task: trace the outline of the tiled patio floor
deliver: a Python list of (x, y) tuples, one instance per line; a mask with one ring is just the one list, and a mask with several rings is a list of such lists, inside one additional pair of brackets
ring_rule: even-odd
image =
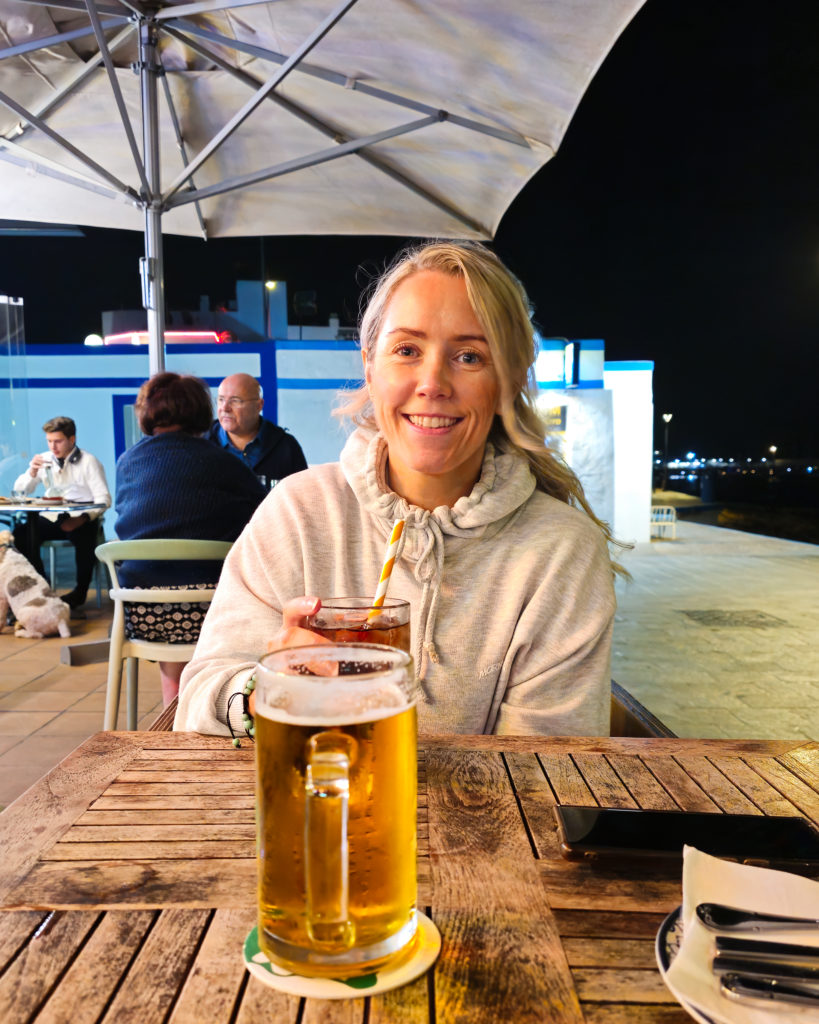
[[(62, 645), (107, 638), (113, 608), (106, 599), (99, 611), (92, 596), (86, 608), (87, 619), (71, 621), (72, 637), (67, 640), (55, 637), (38, 640), (16, 638), (8, 626), (0, 636), (0, 806), (6, 805), (50, 769), (87, 737), (102, 729), (107, 669), (107, 663), (72, 666), (59, 663)], [(141, 727), (147, 727), (162, 710), (158, 669), (154, 664), (140, 662), (138, 707)], [(125, 729), (124, 687), (118, 727)]]

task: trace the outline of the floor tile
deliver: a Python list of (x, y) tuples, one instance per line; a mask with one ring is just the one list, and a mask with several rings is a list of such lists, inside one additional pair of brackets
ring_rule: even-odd
[(12, 736), (29, 735), (45, 726), (59, 716), (59, 712), (9, 711), (1, 711), (0, 716), (0, 736)]

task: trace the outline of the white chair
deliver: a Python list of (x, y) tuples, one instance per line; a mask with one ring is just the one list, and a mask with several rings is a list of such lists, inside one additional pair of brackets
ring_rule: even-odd
[(665, 537), (669, 531), (672, 539), (676, 539), (676, 524), (677, 518), (675, 506), (668, 506), (658, 505), (651, 508), (650, 529), (650, 535), (660, 538)]
[(232, 546), (232, 542), (164, 538), (148, 540), (110, 541), (96, 548), (96, 556), (107, 565), (111, 580), (110, 598), (114, 603), (114, 614), (110, 642), (108, 677), (103, 729), (116, 730), (119, 708), (123, 659), (126, 663), (127, 729), (134, 730), (137, 726), (138, 658), (154, 661), (187, 662), (192, 658), (196, 644), (171, 644), (127, 638), (125, 634), (125, 604), (129, 602), (152, 603), (209, 602), (214, 592), (194, 589), (130, 589), (121, 587), (117, 575), (117, 563), (132, 561), (223, 560)]

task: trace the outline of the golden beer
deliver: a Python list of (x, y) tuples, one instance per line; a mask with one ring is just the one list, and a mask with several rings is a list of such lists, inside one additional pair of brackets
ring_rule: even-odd
[[(259, 888), (259, 943), (271, 961), (300, 974), (348, 977), (376, 970), (408, 946), (416, 932), (416, 714), (406, 655), (388, 648), (347, 644), (293, 649), (266, 657), (257, 673), (256, 731)], [(264, 673), (289, 654), (291, 675)], [(338, 665), (344, 675), (312, 676), (311, 670), (325, 671), (329, 663)]]

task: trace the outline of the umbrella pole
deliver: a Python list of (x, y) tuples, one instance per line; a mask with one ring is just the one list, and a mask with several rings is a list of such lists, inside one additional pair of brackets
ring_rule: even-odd
[(158, 119), (158, 97), (157, 80), (159, 69), (156, 54), (157, 26), (154, 20), (143, 20), (140, 25), (139, 42), (143, 132), (143, 159), (150, 193), (144, 206), (145, 218), (145, 255), (142, 265), (143, 305), (146, 310), (149, 340), (149, 375), (163, 371), (165, 367), (165, 351), (164, 346), (165, 324), (164, 272), (161, 213), (159, 198), (161, 191)]

